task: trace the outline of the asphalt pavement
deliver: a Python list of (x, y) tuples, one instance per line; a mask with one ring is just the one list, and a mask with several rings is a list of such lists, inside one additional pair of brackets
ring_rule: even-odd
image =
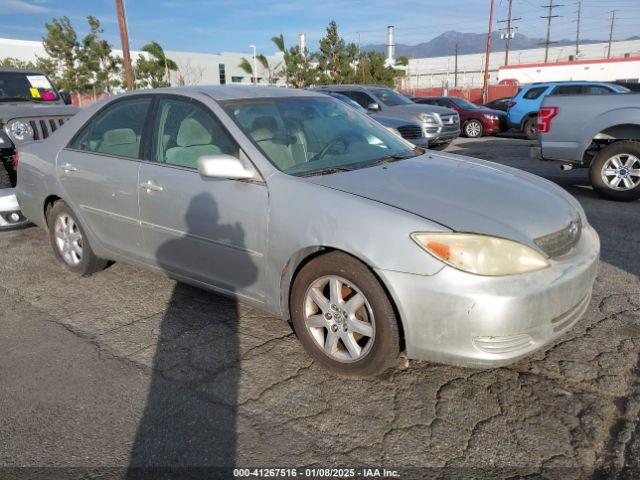
[[(487, 370), (473, 370), (415, 361), (376, 380), (352, 381), (332, 377), (309, 359), (286, 323), (229, 299), (177, 283), (160, 275), (117, 263), (92, 277), (78, 278), (56, 263), (44, 231), (34, 228), (0, 234), (0, 478), (40, 472), (52, 479), (70, 472), (76, 478), (121, 478), (140, 471), (136, 467), (370, 467), (398, 469), (402, 478), (604, 478), (636, 479), (640, 474), (640, 202), (618, 203), (599, 198), (590, 188), (586, 171), (561, 172), (558, 165), (529, 159), (529, 141), (510, 138), (459, 139), (448, 151), (496, 161), (535, 173), (556, 182), (578, 198), (602, 240), (602, 261), (589, 310), (579, 324), (549, 347), (510, 367)], [(146, 478), (161, 478), (166, 469)]]

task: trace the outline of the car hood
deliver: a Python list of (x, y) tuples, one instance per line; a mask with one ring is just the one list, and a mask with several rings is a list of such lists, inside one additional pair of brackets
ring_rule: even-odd
[(506, 238), (535, 246), (532, 241), (536, 238), (566, 228), (571, 221), (581, 217), (570, 195), (551, 183), (539, 177), (493, 163), (461, 156), (432, 154), (428, 153), (419, 157), (352, 171), (307, 178), (311, 182), (395, 207), (438, 223), (455, 231), (479, 233)]
[(394, 115), (398, 113), (403, 113), (414, 116), (420, 113), (436, 113), (442, 115), (456, 114), (454, 110), (440, 106), (423, 104), (406, 104), (408, 105), (387, 106), (385, 105), (382, 111), (384, 115)]
[(0, 120), (7, 121), (14, 118), (21, 118), (64, 115), (73, 115), (79, 111), (78, 108), (71, 106), (56, 104), (50, 105), (42, 104), (38, 104), (31, 102), (18, 102), (14, 103), (0, 103)]
[(499, 117), (505, 117), (506, 113), (502, 111), (482, 106), (481, 106), (475, 111), (479, 111), (478, 110), (482, 113), (495, 115)]
[(386, 115), (374, 115), (373, 118), (380, 123), (385, 126), (395, 128), (402, 126), (411, 125), (415, 125), (421, 128), (421, 123), (416, 119), (411, 120), (411, 119), (402, 118), (385, 116)]

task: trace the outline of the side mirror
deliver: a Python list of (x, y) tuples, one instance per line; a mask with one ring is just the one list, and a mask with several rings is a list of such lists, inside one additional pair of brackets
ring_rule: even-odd
[(199, 157), (197, 161), (197, 166), (199, 174), (204, 177), (215, 178), (220, 178), (236, 180), (245, 180), (254, 178), (254, 172), (245, 168), (240, 160), (230, 155), (222, 154), (218, 155), (208, 155)]
[(372, 111), (380, 111), (380, 107), (379, 104), (374, 102), (375, 103), (371, 103), (367, 106), (367, 110)]
[(72, 104), (72, 100), (69, 92), (64, 90), (62, 91), (60, 91), (59, 94), (65, 105), (70, 105)]

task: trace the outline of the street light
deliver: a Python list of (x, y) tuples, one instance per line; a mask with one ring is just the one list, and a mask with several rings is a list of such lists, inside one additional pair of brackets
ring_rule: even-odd
[(250, 45), (250, 49), (251, 47), (253, 50), (253, 69), (254, 85), (257, 85), (257, 74), (256, 55), (256, 46), (254, 45)]

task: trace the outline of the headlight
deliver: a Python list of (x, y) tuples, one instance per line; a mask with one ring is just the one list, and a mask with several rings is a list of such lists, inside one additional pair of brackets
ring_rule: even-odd
[(498, 120), (499, 118), (498, 116), (490, 114), (483, 114), (483, 117), (489, 120)]
[(416, 116), (417, 119), (422, 121), (423, 122), (427, 123), (436, 124), (438, 123), (438, 120), (435, 115), (427, 113), (421, 113)]
[(8, 130), (12, 137), (19, 141), (30, 140), (33, 136), (33, 130), (29, 124), (19, 120), (15, 120), (10, 122), (8, 126)]
[(549, 263), (541, 254), (529, 247), (517, 242), (500, 238), (476, 234), (454, 233), (415, 233), (410, 236), (419, 246), (438, 259), (455, 268), (473, 274), (489, 276), (495, 276), (519, 274), (538, 270), (548, 267)]

